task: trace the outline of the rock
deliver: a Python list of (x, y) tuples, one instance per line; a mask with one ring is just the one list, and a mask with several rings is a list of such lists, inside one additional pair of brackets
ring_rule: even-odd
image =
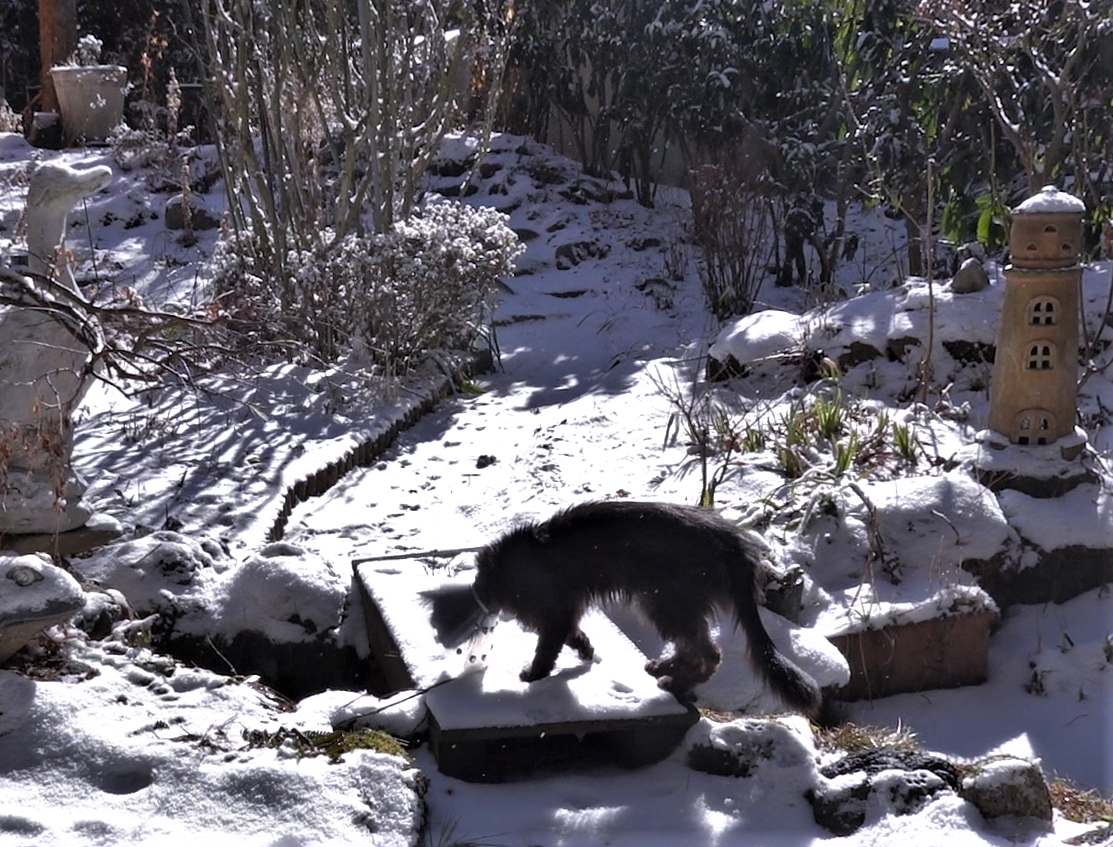
[(1038, 764), (1028, 760), (1010, 756), (1003, 756), (978, 763), (973, 774), (964, 779), (961, 786), (961, 796), (976, 806), (986, 820), (1006, 816), (1020, 818), (1034, 818), (1049, 825), (1052, 820), (1053, 812), (1048, 785)]
[[(194, 231), (220, 228), (220, 220), (194, 197), (189, 204), (191, 226)], [(172, 230), (185, 230), (184, 209), (184, 196), (179, 193), (168, 199), (164, 211), (164, 220), (166, 228)]]
[(806, 796), (813, 808), (813, 817), (816, 823), (838, 836), (850, 835), (865, 823), (867, 801), (870, 795), (871, 785), (869, 776), (861, 771), (825, 781), (821, 787), (815, 789)]
[(872, 776), (888, 770), (926, 770), (938, 774), (950, 788), (958, 790), (960, 783), (958, 768), (946, 757), (936, 754), (919, 750), (888, 747), (880, 747), (849, 754), (821, 769), (821, 775), (830, 778), (860, 771)]
[(803, 568), (798, 565), (793, 565), (784, 570), (769, 567), (769, 579), (764, 590), (766, 607), (790, 621), (799, 625), (803, 609), (805, 587), (808, 581)]
[(109, 636), (118, 622), (132, 618), (134, 615), (126, 599), (120, 592), (113, 589), (102, 591), (91, 591), (86, 594), (86, 603), (83, 609), (79, 610), (73, 618), (73, 625), (85, 632), (92, 640), (101, 640)]
[(597, 179), (582, 177), (572, 184), (559, 191), (560, 196), (566, 200), (578, 205), (586, 205), (592, 202), (601, 203), (610, 203), (616, 200), (633, 199), (632, 191), (615, 192), (605, 183)]
[(929, 770), (918, 769), (909, 771), (897, 770), (884, 771), (871, 779), (871, 795), (878, 801), (881, 808), (887, 812), (898, 816), (916, 813), (949, 785), (937, 774)]
[(64, 144), (61, 116), (55, 111), (48, 112), (34, 112), (32, 119), (29, 137), (30, 143), (36, 147), (48, 149), (61, 149)]
[(468, 159), (461, 160), (445, 159), (444, 160), (436, 161), (430, 165), (429, 170), (440, 176), (454, 178), (462, 176), (471, 166), (474, 160)]
[(891, 748), (878, 748), (850, 754), (821, 769), (818, 784), (805, 795), (811, 804), (815, 821), (837, 835), (848, 835), (863, 825), (869, 812), (900, 815), (914, 814), (943, 791), (959, 789), (958, 769), (944, 757), (920, 751)]
[(725, 723), (716, 723), (704, 720), (695, 725), (686, 736), (689, 764), (695, 770), (720, 776), (751, 777), (761, 768), (795, 769), (802, 790), (814, 785), (817, 778), (817, 754), (807, 721), (797, 716), (780, 719), (743, 718)]
[(987, 254), (984, 246), (978, 242), (974, 241), (965, 243), (956, 250), (956, 258), (961, 263), (970, 258), (974, 258), (983, 262), (987, 259)]
[(453, 198), (461, 196), (468, 197), (475, 195), (479, 190), (479, 186), (470, 183), (462, 189), (460, 184), (453, 184), (436, 188), (437, 193), (446, 198)]
[(708, 356), (705, 374), (707, 381), (712, 382), (726, 381), (735, 378), (743, 378), (750, 373), (750, 368), (740, 363), (732, 354), (722, 354), (723, 358), (717, 358), (713, 356)]
[(980, 260), (972, 256), (964, 261), (952, 279), (951, 288), (954, 293), (959, 294), (973, 293), (985, 289), (989, 284), (989, 280)]
[(942, 341), (943, 346), (956, 362), (962, 365), (978, 365), (991, 364), (995, 361), (996, 347), (982, 342), (956, 339)]
[(912, 336), (904, 336), (897, 338), (889, 338), (886, 345), (886, 354), (890, 362), (907, 362), (910, 350), (915, 348), (922, 347), (922, 343), (920, 339)]
[(64, 570), (50, 563), (44, 555), (0, 555), (0, 665), (5, 662), (35, 635), (49, 627), (68, 620), (85, 606), (86, 596), (79, 583)]
[(306, 550), (299, 546), (286, 542), (280, 541), (269, 544), (260, 551), (260, 555), (267, 558), (293, 556), (302, 556), (306, 554)]
[(675, 287), (666, 280), (660, 277), (650, 277), (635, 283), (635, 288), (650, 298), (658, 309), (671, 310), (675, 303)]
[(605, 258), (609, 252), (609, 245), (589, 240), (566, 243), (557, 247), (555, 251), (556, 265), (558, 269), (567, 270), (589, 258)]

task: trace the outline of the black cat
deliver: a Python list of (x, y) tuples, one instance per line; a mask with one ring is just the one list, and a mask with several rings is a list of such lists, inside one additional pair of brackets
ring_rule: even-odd
[(485, 616), (506, 612), (539, 637), (533, 662), (519, 675), (526, 683), (549, 676), (564, 644), (570, 646), (585, 660), (593, 658), (593, 646), (578, 625), (587, 607), (605, 600), (636, 603), (664, 639), (674, 644), (673, 656), (648, 662), (645, 667), (662, 688), (684, 698), (694, 686), (708, 679), (720, 663), (721, 653), (709, 636), (708, 618), (715, 607), (731, 610), (747, 636), (752, 664), (788, 706), (814, 716), (820, 708), (821, 694), (814, 680), (777, 651), (759, 617), (756, 599), (759, 562), (756, 544), (727, 521), (707, 509), (656, 503), (610, 501), (585, 503), (562, 511), (544, 523), (523, 525), (509, 532), (476, 554), (477, 574), (473, 585), (436, 589), (425, 594), (440, 641), (453, 648), (466, 639)]

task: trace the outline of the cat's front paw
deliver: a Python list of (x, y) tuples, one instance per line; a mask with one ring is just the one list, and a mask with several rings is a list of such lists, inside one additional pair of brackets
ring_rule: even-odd
[(695, 703), (696, 697), (691, 685), (671, 676), (663, 676), (658, 679), (658, 687), (663, 690), (673, 694), (680, 703), (685, 704)]
[(565, 644), (576, 651), (579, 658), (583, 661), (591, 661), (594, 657), (594, 652), (592, 644), (586, 635), (576, 626), (566, 639)]
[(548, 672), (538, 672), (531, 666), (523, 669), (519, 675), (519, 679), (523, 682), (528, 683), (542, 679), (548, 676)]

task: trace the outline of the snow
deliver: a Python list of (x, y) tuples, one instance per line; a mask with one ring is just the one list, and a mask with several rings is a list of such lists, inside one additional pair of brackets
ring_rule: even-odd
[(1015, 213), (1026, 214), (1061, 213), (1085, 214), (1085, 205), (1079, 198), (1062, 191), (1052, 185), (1042, 187), (1041, 191), (1019, 204), (1014, 211)]
[(732, 355), (738, 362), (752, 362), (772, 357), (800, 346), (803, 340), (804, 325), (799, 315), (774, 309), (769, 309), (751, 314), (731, 323), (719, 336), (709, 349), (709, 355), (721, 361)]
[(846, 592), (834, 595), (837, 603), (816, 618), (815, 628), (829, 636), (884, 628), (891, 625), (905, 625), (980, 611), (997, 612), (997, 606), (988, 594), (976, 586), (953, 585), (919, 601), (907, 602), (887, 602), (868, 592)]
[(1063, 508), (1057, 512), (1054, 520), (1048, 520), (1046, 503), (1017, 491), (1003, 491), (1000, 498), (1002, 510), (1012, 524), (1024, 528), (1025, 537), (1044, 550), (1052, 550), (1073, 546), (1101, 547), (1109, 542), (1109, 533), (1113, 520), (1113, 504), (1108, 486), (1093, 484), (1082, 484), (1059, 498)]
[(482, 727), (509, 727), (568, 723), (579, 720), (606, 720), (610, 718), (639, 718), (677, 715), (685, 712), (675, 698), (657, 688), (655, 680), (644, 673), (629, 673), (632, 666), (639, 669), (644, 659), (604, 615), (594, 611), (584, 617), (583, 628), (591, 639), (597, 655), (595, 661), (587, 664), (570, 651), (563, 651), (551, 676), (530, 685), (519, 680), (517, 673), (531, 661), (536, 638), (524, 633), (517, 637), (504, 630), (518, 627), (516, 622), (503, 622), (492, 644), (491, 656), (484, 673), (466, 673), (426, 694), (426, 702), (442, 729), (453, 730)]
[[(955, 360), (944, 342), (993, 343), (1001, 297), (999, 263), (986, 261), (991, 287), (967, 296), (918, 279), (810, 310), (799, 290), (763, 288), (756, 313), (719, 329), (703, 310), (693, 246), (683, 239), (684, 194), (662, 187), (655, 211), (625, 199), (576, 203), (527, 173), (542, 164), (578, 180), (578, 167), (530, 141), (496, 136), (490, 160), (503, 166), (472, 199), (508, 210), (513, 228), (534, 233), (495, 317), (502, 368), (478, 378), (483, 394), (447, 396), (369, 467), (356, 468), (327, 492), (295, 507), (279, 543), (267, 541), (289, 489), (408, 412), (444, 378), (424, 373), (391, 397), (358, 372), (277, 366), (212, 382), (212, 395), (169, 386), (140, 399), (95, 386), (80, 414), (74, 460), (90, 482), (89, 501), (126, 531), (120, 542), (74, 564), (88, 580), (119, 593), (90, 593), (102, 608), (122, 596), (134, 614), (99, 641), (62, 626), (33, 651), (45, 675), (0, 670), (0, 844), (412, 844), (418, 840), (419, 792), (429, 807), (428, 842), (528, 845), (882, 844), (997, 845), (1008, 843), (969, 804), (946, 792), (909, 816), (874, 807), (861, 831), (836, 839), (816, 824), (801, 790), (814, 778), (813, 744), (801, 718), (781, 718), (770, 730), (798, 740), (800, 754), (734, 779), (692, 771), (685, 750), (698, 737), (728, 745), (740, 727), (701, 720), (680, 750), (652, 767), (546, 773), (502, 786), (470, 784), (441, 775), (427, 747), (410, 750), (413, 762), (365, 749), (345, 753), (341, 763), (250, 743), (252, 733), (374, 725), (408, 738), (425, 725), (427, 706), (447, 699), (463, 725), (470, 721), (567, 718), (587, 706), (651, 711), (668, 703), (640, 666), (666, 645), (627, 609), (584, 621), (602, 660), (588, 664), (566, 650), (555, 677), (527, 686), (516, 680), (536, 638), (504, 620), (490, 636), (488, 663), (473, 670), (434, 642), (414, 598), (422, 586), (469, 578), (470, 556), (359, 566), (376, 572), (421, 687), (457, 677), (426, 695), (407, 690), (381, 700), (364, 693), (360, 679), (291, 704), (252, 678), (183, 665), (144, 646), (146, 628), (170, 619), (180, 632), (216, 638), (250, 628), (281, 644), (327, 637), (366, 652), (351, 562), (360, 557), (482, 545), (518, 523), (584, 500), (620, 497), (695, 502), (701, 471), (677, 423), (678, 404), (701, 374), (707, 347), (762, 366), (714, 392), (726, 409), (774, 420), (800, 398), (788, 354), (816, 346), (834, 358), (852, 340), (876, 346), (926, 332), (929, 299), (936, 303), (934, 394), (926, 408), (907, 401), (919, 352), (852, 365), (840, 385), (874, 423), (882, 412), (915, 428), (925, 450), (898, 474), (886, 464), (852, 478), (877, 511), (883, 546), (899, 562), (900, 584), (866, 573), (869, 511), (853, 487), (827, 474), (818, 454), (810, 475), (786, 485), (770, 451), (738, 454), (715, 499), (731, 517), (762, 517), (773, 564), (805, 574), (799, 623), (761, 610), (774, 642), (824, 685), (845, 682), (848, 665), (822, 635), (831, 616), (846, 615), (856, 586), (902, 620), (966, 604), (990, 606), (960, 564), (997, 555), (1024, 562), (1019, 536), (1047, 551), (1074, 544), (1106, 544), (1113, 533), (1107, 476), (1051, 502), (1008, 491), (994, 497), (970, 478), (968, 458), (988, 415), (987, 368)], [(1105, 587), (1057, 605), (1006, 608), (992, 641), (985, 685), (901, 695), (842, 707), (848, 720), (911, 729), (929, 749), (971, 760), (998, 750), (1039, 757), (1047, 770), (1109, 793), (1113, 788), (1113, 672), (1109, 649), (1113, 601)], [(184, 249), (161, 226), (161, 198), (149, 190), (142, 171), (114, 167), (115, 181), (86, 204), (100, 278), (116, 267), (114, 285), (137, 287), (150, 304), (198, 296), (215, 233)], [(744, 636), (719, 621), (714, 627), (724, 664), (697, 692), (697, 706), (754, 715), (781, 708), (748, 666)], [(34, 157), (86, 167), (112, 163), (104, 151), (36, 152), (15, 136), (0, 135), (0, 249), (19, 250), (16, 227)], [(847, 225), (861, 237), (861, 263), (841, 267), (844, 290), (889, 278), (894, 227), (880, 215), (858, 211)], [(1108, 468), (1113, 385), (1098, 371), (1080, 393), (1088, 463)], [(1096, 328), (1110, 280), (1107, 261), (1083, 269), (1084, 310)], [(84, 212), (69, 239), (80, 281), (93, 273)], [(555, 250), (581, 241), (610, 248), (559, 271)], [(1032, 835), (1028, 844), (1058, 844), (1087, 828), (1057, 816), (1052, 832)], [(667, 279), (665, 248), (672, 244), (689, 260), (684, 280)], [(984, 447), (1007, 467), (1030, 453)], [(451, 138), (457, 154), (473, 141)], [(205, 205), (224, 208), (218, 190)]]
[[(352, 751), (335, 765), (325, 757), (298, 759), (286, 748), (250, 747), (243, 742), (244, 730), (277, 730), (279, 714), (264, 689), (204, 670), (179, 668), (146, 650), (111, 642), (74, 648), (75, 679), (43, 683), (0, 669), (0, 796), (6, 798), (0, 820), (0, 844), (179, 844), (191, 833), (201, 833), (212, 845), (295, 843), (337, 843), (353, 841), (362, 827), (371, 844), (404, 845), (415, 843), (405, 835), (417, 819), (412, 786), (418, 771), (399, 769), (395, 757), (364, 750)], [(384, 835), (374, 836), (359, 822), (373, 817)], [(375, 795), (373, 810), (365, 797)]]

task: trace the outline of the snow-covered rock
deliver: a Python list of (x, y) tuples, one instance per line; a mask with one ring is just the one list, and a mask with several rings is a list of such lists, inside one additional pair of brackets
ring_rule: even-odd
[(1049, 825), (1054, 815), (1047, 782), (1038, 763), (1011, 756), (1002, 756), (988, 759), (977, 764), (972, 774), (964, 778), (961, 789), (962, 796), (977, 807), (984, 817), (988, 819), (1006, 816), (1037, 819)]

